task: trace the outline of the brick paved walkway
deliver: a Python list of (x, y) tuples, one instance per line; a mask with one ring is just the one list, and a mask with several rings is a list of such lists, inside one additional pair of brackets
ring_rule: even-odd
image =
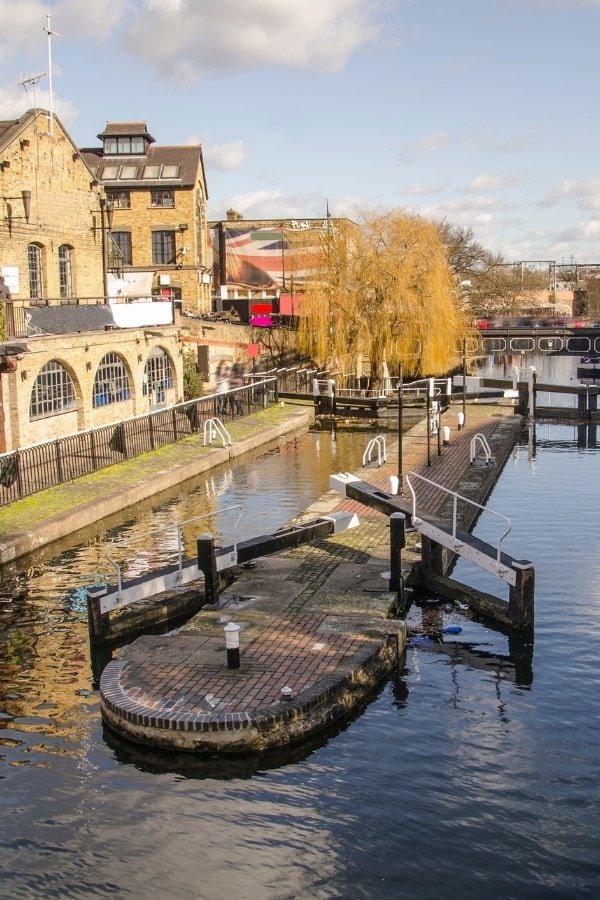
[[(381, 514), (331, 492), (307, 510), (304, 518), (337, 510), (356, 512), (362, 522), (358, 528), (257, 561), (255, 570), (239, 570), (239, 578), (222, 596), (218, 609), (204, 609), (175, 636), (147, 636), (135, 642), (105, 668), (101, 681), (102, 714), (109, 726), (132, 740), (169, 749), (231, 753), (248, 752), (286, 744), (317, 731), (354, 707), (397, 661), (405, 643), (405, 624), (387, 616), (396, 596), (388, 592), (389, 564), (388, 519)], [(464, 431), (452, 430), (450, 445), (437, 454), (437, 440), (431, 444), (431, 466), (427, 466), (427, 438), (424, 423), (415, 426), (403, 439), (404, 473), (415, 471), (446, 487), (459, 490), (466, 478), (465, 492), (482, 503), (495, 479), (495, 472), (469, 466), (469, 446), (474, 433), (484, 434), (500, 464), (511, 450), (521, 420), (498, 407), (478, 407), (470, 411)], [(355, 473), (387, 493), (391, 475), (397, 474), (397, 444), (391, 440), (386, 464)], [(230, 620), (240, 625), (241, 668), (227, 669), (223, 627)], [(416, 486), (418, 510), (436, 513), (448, 502), (446, 494), (422, 481)], [(294, 698), (285, 701), (280, 691), (291, 686)]]

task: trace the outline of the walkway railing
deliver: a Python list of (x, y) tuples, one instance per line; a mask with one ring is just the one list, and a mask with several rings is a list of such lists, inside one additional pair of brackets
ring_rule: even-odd
[(456, 551), (462, 542), (458, 540), (457, 533), (459, 529), (458, 518), (458, 501), (461, 501), (499, 519), (507, 524), (505, 531), (499, 536), (495, 545), (496, 557), (496, 562), (504, 572), (505, 567), (501, 565), (501, 543), (508, 535), (512, 528), (510, 520), (505, 516), (475, 502), (415, 472), (411, 471), (405, 478), (412, 498), (412, 522), (419, 531), (421, 522), (416, 511), (416, 493), (411, 480), (417, 479), (452, 497), (453, 505), (451, 528), (451, 535), (454, 546), (450, 548)]
[[(112, 548), (123, 548), (135, 542), (136, 538), (113, 542), (105, 551), (105, 558), (115, 572), (117, 581), (116, 590), (110, 591), (100, 589), (95, 591), (99, 599), (99, 609), (101, 615), (127, 605), (154, 596), (158, 593), (188, 584), (199, 579), (203, 575), (196, 560), (184, 560), (183, 527), (192, 523), (213, 517), (215, 513), (211, 511), (180, 522), (174, 523), (148, 533), (145, 537), (176, 531), (177, 545), (177, 568), (172, 571), (148, 574), (130, 585), (128, 589), (124, 589), (123, 584), (122, 565), (111, 554)], [(219, 510), (220, 515), (237, 509), (238, 515), (233, 525), (233, 544), (227, 559), (223, 561), (223, 565), (234, 565), (237, 561), (237, 529), (244, 511), (240, 503)], [(90, 593), (94, 593), (93, 586)]]
[(118, 422), (81, 432), (0, 455), (0, 507), (55, 485), (66, 482), (122, 461), (176, 442), (191, 435), (203, 432), (205, 422), (218, 417), (222, 424), (249, 415), (267, 406), (277, 386), (275, 378), (267, 378), (223, 394), (207, 396)]

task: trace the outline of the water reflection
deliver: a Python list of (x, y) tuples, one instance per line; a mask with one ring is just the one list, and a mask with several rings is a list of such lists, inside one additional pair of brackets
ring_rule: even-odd
[(237, 514), (228, 509), (239, 503), (246, 511), (236, 536), (241, 540), (278, 529), (327, 491), (330, 471), (358, 469), (364, 446), (361, 428), (357, 439), (352, 429), (315, 434), (305, 433), (270, 446), (178, 486), (121, 514), (3, 567), (0, 576), (0, 727), (3, 731), (5, 763), (12, 766), (45, 764), (57, 752), (81, 756), (89, 704), (95, 705), (94, 691), (99, 662), (90, 658), (84, 586), (115, 578), (105, 556), (106, 548), (123, 565), (123, 578), (131, 578), (153, 568), (174, 562), (179, 549), (176, 524), (202, 514), (201, 526), (192, 521), (182, 529), (185, 556), (195, 555), (198, 532), (212, 531), (219, 540), (230, 536)]

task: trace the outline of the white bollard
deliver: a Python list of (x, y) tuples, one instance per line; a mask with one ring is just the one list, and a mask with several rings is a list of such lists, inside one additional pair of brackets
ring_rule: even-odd
[(465, 416), (463, 412), (458, 412), (457, 416), (458, 430), (462, 430), (464, 426), (465, 418)]
[(399, 489), (399, 477), (393, 474), (390, 478), (390, 493), (393, 495), (398, 495)]
[(450, 430), (449, 426), (443, 426), (442, 433), (443, 441), (443, 445), (447, 447), (450, 443)]
[(240, 650), (239, 648), (240, 642), (239, 638), (240, 626), (230, 621), (224, 628), (225, 634), (227, 658), (227, 664), (229, 669), (240, 668)]

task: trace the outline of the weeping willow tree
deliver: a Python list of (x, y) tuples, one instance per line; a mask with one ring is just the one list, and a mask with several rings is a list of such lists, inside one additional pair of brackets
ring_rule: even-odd
[(363, 360), (373, 381), (380, 379), (384, 362), (392, 375), (402, 361), (405, 371), (417, 375), (431, 375), (446, 371), (453, 365), (464, 328), (456, 303), (456, 284), (438, 228), (435, 224), (403, 212), (394, 211), (383, 215), (365, 214), (357, 225), (343, 224), (328, 231), (317, 254), (318, 275), (303, 297), (298, 339), (299, 349), (320, 364), (345, 373), (357, 371)]

